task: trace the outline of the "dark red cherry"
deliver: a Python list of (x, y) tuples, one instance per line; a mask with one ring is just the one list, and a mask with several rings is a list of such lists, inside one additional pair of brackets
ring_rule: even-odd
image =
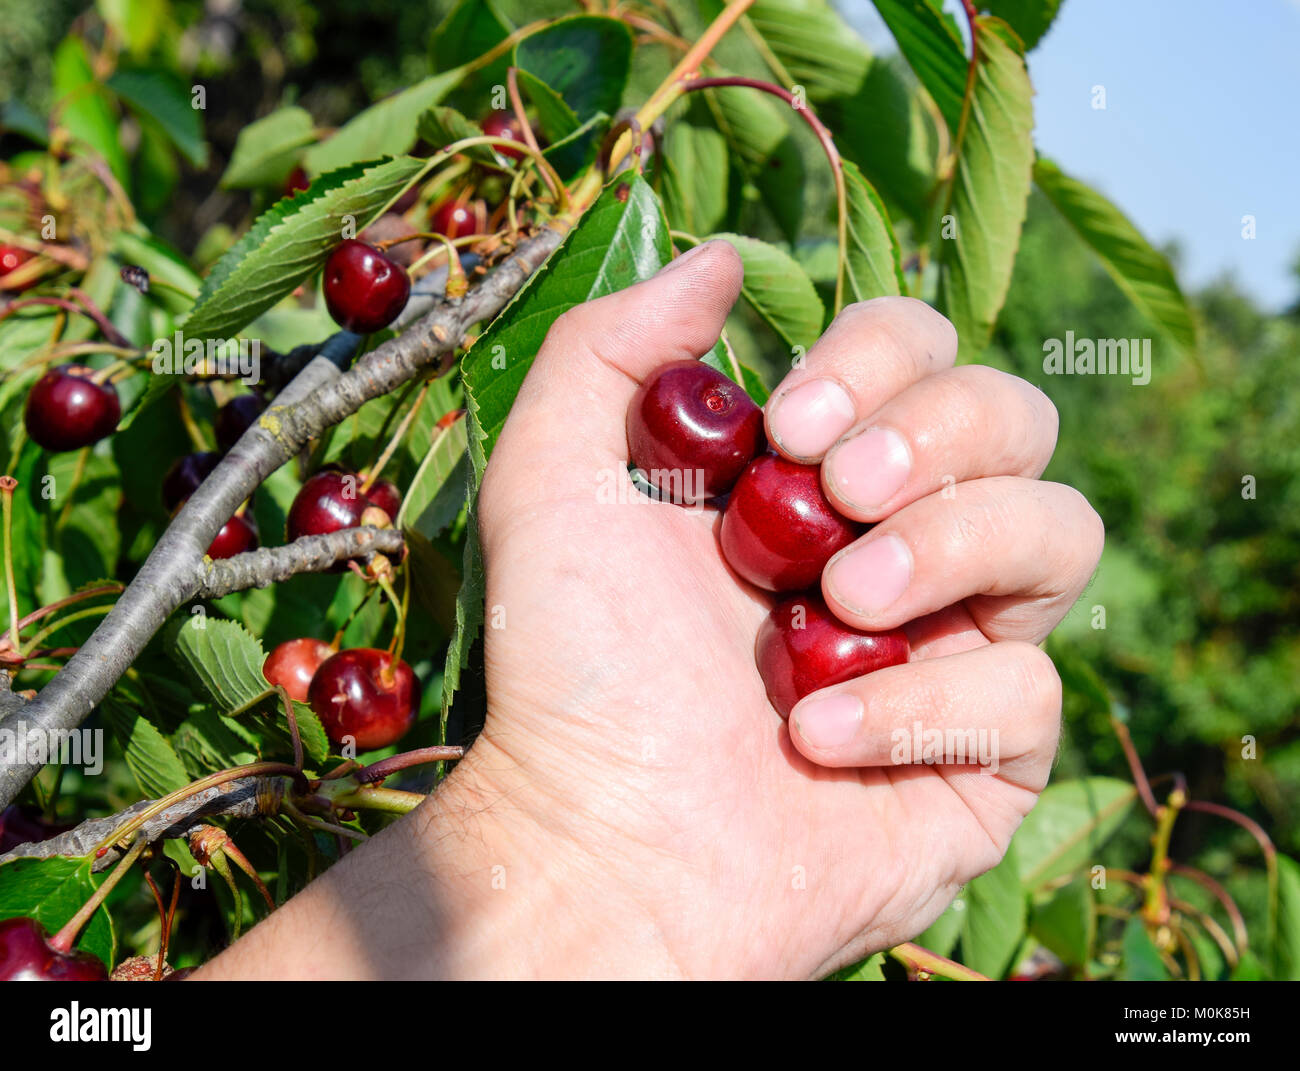
[(47, 823), (38, 811), (26, 809), (14, 804), (0, 812), (0, 854), (3, 854), (22, 844), (47, 840), (74, 827), (72, 823)]
[(310, 187), (312, 181), (304, 169), (300, 166), (295, 166), (286, 179), (283, 190), (283, 196), (291, 196)]
[(192, 495), (217, 465), (221, 459), (221, 455), (214, 452), (194, 452), (177, 459), (168, 470), (162, 482), (162, 495), (165, 508), (171, 513), (181, 502)]
[(359, 648), (341, 651), (325, 661), (318, 669), (309, 688), (309, 703), (321, 721), (330, 739), (336, 744), (343, 744), (347, 737), (352, 737), (359, 751), (386, 747), (401, 738), (413, 724), (419, 707), (420, 685), (409, 665), (402, 660), (395, 664), (388, 653), (379, 649)]
[(406, 271), (380, 251), (360, 241), (349, 239), (341, 243), (330, 255), (323, 272), (323, 287), (327, 308), (336, 322), (347, 330), (360, 334), (366, 334), (381, 330), (393, 321), (405, 306), (410, 292), (410, 280)]
[(104, 981), (108, 979), (108, 973), (104, 965), (97, 957), (85, 952), (65, 952), (53, 947), (44, 927), (35, 920), (23, 917), (15, 917), (0, 921), (0, 981)]
[(322, 470), (308, 479), (294, 498), (287, 517), (286, 536), (291, 541), (309, 535), (319, 535), (361, 525), (361, 515), (370, 502), (360, 489), (362, 481), (356, 474), (334, 470)]
[(900, 628), (872, 634), (852, 629), (836, 619), (820, 595), (805, 593), (782, 600), (771, 612), (760, 629), (755, 648), (757, 666), (772, 704), (784, 719), (799, 700), (812, 692), (859, 677), (879, 669), (909, 661), (910, 646), (906, 635)]
[(864, 529), (835, 511), (822, 490), (819, 466), (800, 465), (770, 453), (755, 459), (741, 476), (732, 491), (721, 523), (720, 540), (725, 559), (740, 576), (759, 587), (774, 591), (792, 591), (816, 586), (827, 560), (859, 536)]
[(320, 665), (337, 652), (328, 644), (314, 638), (299, 638), (279, 644), (265, 660), (262, 671), (269, 683), (283, 686), (294, 701), (307, 702), (310, 683)]
[[(520, 123), (513, 114), (505, 111), (494, 111), (485, 118), (481, 125), (484, 134), (492, 137), (505, 138), (522, 143), (525, 141)], [(523, 150), (504, 146), (495, 146), (495, 151), (505, 157), (517, 160), (522, 159), (525, 154)]]
[(458, 238), (483, 233), (486, 229), (487, 215), (486, 206), (482, 200), (457, 200), (449, 198), (436, 205), (431, 214), (431, 227), (433, 232), (454, 240)]
[(764, 444), (762, 412), (739, 385), (701, 361), (685, 360), (660, 366), (639, 388), (627, 412), (627, 432), (631, 459), (653, 484), (675, 501), (694, 501), (727, 493)]
[(366, 497), (371, 505), (375, 506), (387, 513), (391, 521), (395, 522), (401, 506), (401, 495), (394, 482), (381, 478), (375, 481), (366, 493)]
[(228, 558), (238, 554), (256, 549), (260, 543), (256, 523), (249, 512), (239, 512), (230, 518), (219, 531), (208, 548), (207, 556), (215, 560)]
[(70, 364), (51, 369), (33, 386), (26, 401), (25, 420), (28, 433), (37, 444), (53, 452), (75, 450), (101, 440), (114, 432), (121, 417), (120, 401), (112, 384), (92, 382), (93, 370), (83, 366)]
[[(33, 258), (35, 254), (28, 250), (16, 246), (0, 244), (0, 283), (5, 276)], [(21, 292), (35, 285), (38, 280), (34, 279), (21, 285), (13, 284), (5, 287), (14, 292)]]
[(265, 407), (262, 399), (256, 394), (248, 393), (234, 397), (217, 411), (214, 426), (217, 442), (221, 450), (230, 450), (234, 445), (259, 417)]

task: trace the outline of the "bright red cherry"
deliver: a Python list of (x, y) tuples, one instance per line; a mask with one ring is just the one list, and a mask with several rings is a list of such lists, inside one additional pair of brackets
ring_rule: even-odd
[(483, 233), (486, 229), (487, 221), (486, 204), (481, 200), (458, 200), (449, 198), (438, 203), (431, 212), (431, 227), (433, 232), (452, 240), (462, 237)]
[(162, 482), (162, 495), (165, 508), (171, 513), (184, 500), (192, 495), (215, 468), (221, 459), (220, 454), (213, 452), (196, 452), (183, 456), (175, 461), (168, 470)]
[(362, 512), (372, 503), (361, 491), (362, 480), (356, 474), (334, 470), (322, 470), (308, 479), (296, 495), (289, 511), (286, 529), (287, 539), (291, 541), (307, 535), (320, 535), (360, 525)]
[(283, 686), (293, 700), (307, 703), (310, 683), (320, 665), (336, 653), (335, 649), (322, 641), (311, 638), (299, 638), (279, 644), (265, 660), (262, 671), (269, 683)]
[(763, 413), (739, 385), (701, 361), (683, 360), (661, 366), (639, 388), (627, 412), (627, 430), (631, 459), (655, 486), (677, 501), (694, 501), (727, 493), (764, 444)]
[(342, 651), (328, 659), (318, 669), (309, 687), (309, 702), (333, 743), (342, 744), (346, 737), (352, 737), (359, 752), (385, 747), (401, 738), (413, 724), (419, 707), (420, 685), (409, 665), (400, 659), (394, 666), (391, 655), (379, 649), (357, 648)]
[(97, 957), (85, 952), (63, 951), (53, 946), (44, 927), (33, 918), (15, 917), (0, 921), (0, 981), (107, 981), (108, 973), (104, 965)]
[(784, 599), (772, 610), (759, 631), (755, 650), (758, 669), (772, 704), (785, 719), (798, 701), (812, 692), (859, 677), (886, 667), (907, 662), (910, 654), (909, 640), (900, 628), (877, 633), (860, 632), (845, 625), (836, 618), (818, 594), (803, 594)]
[[(513, 114), (505, 111), (493, 111), (482, 121), (481, 127), (484, 134), (491, 137), (504, 138), (523, 143), (525, 140), (520, 123)], [(494, 146), (495, 151), (505, 157), (517, 160), (522, 159), (525, 154), (523, 150), (500, 146)]]
[[(35, 254), (28, 250), (16, 246), (0, 244), (0, 280), (9, 273), (33, 258)], [(17, 293), (36, 285), (37, 279), (20, 285), (12, 285), (7, 288)]]
[(261, 398), (257, 394), (249, 393), (236, 396), (218, 410), (214, 423), (214, 427), (217, 443), (222, 451), (230, 450), (261, 414), (265, 406)]
[(360, 334), (368, 334), (381, 330), (393, 321), (405, 306), (410, 292), (410, 278), (406, 271), (379, 250), (353, 238), (342, 242), (331, 254), (326, 263), (323, 274), (323, 288), (327, 307), (334, 320), (347, 330)]
[(33, 387), (26, 400), (25, 421), (28, 433), (37, 444), (52, 452), (75, 450), (98, 441), (113, 433), (121, 417), (120, 401), (112, 384), (92, 382), (94, 370), (83, 366), (69, 364), (50, 369)]
[(371, 505), (375, 506), (387, 513), (391, 521), (395, 522), (401, 506), (401, 495), (394, 482), (381, 478), (375, 481), (366, 493), (366, 497)]
[(792, 591), (816, 586), (826, 562), (838, 551), (853, 542), (864, 529), (836, 512), (822, 491), (819, 466), (800, 465), (770, 453), (753, 460), (732, 490), (721, 524), (720, 543), (727, 562), (743, 579), (771, 591)]
[(207, 556), (215, 560), (229, 558), (237, 554), (257, 549), (259, 542), (259, 535), (255, 521), (250, 513), (240, 511), (230, 518), (219, 531), (207, 550)]

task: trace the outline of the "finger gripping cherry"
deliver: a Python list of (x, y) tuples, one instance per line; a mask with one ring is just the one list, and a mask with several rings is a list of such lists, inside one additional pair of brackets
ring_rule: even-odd
[(627, 433), (631, 460), (654, 485), (675, 501), (694, 501), (727, 493), (764, 444), (762, 412), (739, 385), (701, 361), (685, 360), (660, 366), (639, 388), (627, 412)]
[(323, 288), (327, 307), (334, 320), (347, 330), (363, 335), (378, 331), (389, 325), (405, 307), (410, 291), (410, 280), (406, 271), (380, 251), (354, 238), (342, 242), (331, 254), (326, 263), (323, 274)]
[(313, 677), (308, 694), (310, 704), (333, 742), (340, 745), (350, 736), (361, 751), (385, 747), (399, 740), (414, 723), (420, 700), (420, 685), (409, 665), (403, 661), (395, 662), (385, 650), (356, 648), (339, 652), (322, 663)]
[(773, 454), (765, 454), (751, 463), (734, 486), (721, 523), (720, 540), (725, 559), (740, 576), (759, 587), (778, 592), (791, 591), (817, 586), (824, 565), (834, 554), (851, 543), (864, 529), (837, 512), (822, 491), (819, 466), (800, 465)]
[(310, 683), (321, 664), (336, 653), (334, 648), (320, 640), (305, 637), (287, 641), (274, 648), (263, 664), (262, 673), (270, 684), (283, 686), (294, 701), (307, 702)]
[(107, 981), (108, 973), (104, 965), (97, 957), (85, 952), (63, 952), (52, 945), (45, 929), (39, 922), (30, 918), (16, 917), (0, 921), (0, 981)]
[(819, 595), (807, 593), (787, 598), (774, 607), (760, 629), (755, 650), (757, 665), (771, 703), (785, 719), (799, 700), (817, 690), (845, 682), (886, 667), (908, 662), (911, 647), (901, 628), (875, 633), (857, 631), (839, 622)]
[(25, 422), (28, 433), (37, 444), (53, 452), (76, 450), (113, 434), (121, 417), (120, 401), (112, 384), (92, 382), (93, 370), (84, 366), (70, 364), (51, 369), (32, 387), (26, 401)]

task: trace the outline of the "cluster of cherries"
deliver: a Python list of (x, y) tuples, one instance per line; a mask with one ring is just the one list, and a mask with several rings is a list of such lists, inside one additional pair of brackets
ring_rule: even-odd
[(726, 497), (719, 537), (723, 556), (733, 571), (754, 586), (783, 595), (760, 629), (755, 648), (757, 666), (772, 704), (783, 718), (807, 694), (909, 660), (910, 646), (901, 629), (872, 633), (849, 628), (832, 615), (817, 587), (826, 562), (867, 530), (836, 511), (822, 489), (820, 466), (796, 464), (766, 449), (762, 412), (737, 384), (702, 362), (687, 360), (663, 365), (641, 385), (628, 411), (627, 432), (632, 462), (661, 494), (680, 503)]

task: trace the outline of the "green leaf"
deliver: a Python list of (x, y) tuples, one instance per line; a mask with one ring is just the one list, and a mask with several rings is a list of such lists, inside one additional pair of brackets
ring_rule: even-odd
[(205, 167), (207, 163), (207, 146), (204, 140), (200, 111), (192, 106), (190, 91), (172, 72), (156, 68), (118, 70), (108, 79), (107, 86), (129, 104), (134, 111), (156, 122), (176, 148), (196, 167)]
[(534, 75), (558, 94), (582, 122), (599, 112), (613, 115), (621, 104), (630, 69), (633, 43), (631, 29), (621, 21), (598, 16), (577, 15), (557, 20), (518, 42), (514, 50), (514, 65)]
[(1300, 863), (1287, 855), (1279, 854), (1277, 858), (1278, 870), (1278, 917), (1277, 936), (1272, 955), (1274, 966), (1273, 976), (1280, 980), (1300, 980)]
[[(418, 122), (418, 136), (440, 150), (454, 142), (469, 138), (483, 136), (483, 128), (452, 108), (435, 104), (422, 114)], [(481, 162), (500, 164), (502, 159), (488, 146), (475, 146), (463, 151), (465, 156)]]
[(820, 336), (825, 318), (825, 310), (813, 284), (797, 261), (783, 250), (754, 238), (732, 233), (718, 233), (709, 237), (725, 240), (737, 250), (744, 265), (743, 295), (754, 310), (791, 348), (801, 347), (806, 351)]
[[(42, 560), (45, 543), (44, 531), (47, 518), (55, 503), (42, 497), (43, 479), (46, 473), (44, 452), (29, 439), (24, 444), (16, 470), (11, 473), (18, 481), (19, 485), (12, 495), (12, 537), (8, 545), (13, 559), (18, 614), (22, 616), (42, 606), (38, 587), (43, 569)], [(10, 615), (7, 585), (0, 583), (0, 607), (3, 611), (0, 627), (7, 629)]]
[(902, 268), (900, 248), (885, 208), (878, 194), (854, 163), (846, 160), (843, 164), (847, 207), (847, 250), (846, 295), (860, 301), (879, 296), (896, 296), (905, 292), (906, 286)]
[(467, 353), (462, 365), (469, 422), (469, 455), (471, 459), (471, 501), (465, 545), (462, 589), (456, 605), (456, 627), (448, 649), (444, 679), (444, 711), (449, 707), (470, 649), (482, 623), (484, 590), (481, 551), (477, 538), (476, 498), (484, 470), (522, 382), (550, 327), (562, 313), (579, 304), (616, 291), (653, 274), (670, 258), (671, 246), (660, 206), (645, 180), (628, 171), (614, 180), (542, 267), (531, 278)]
[(968, 908), (964, 911), (961, 941), (962, 961), (969, 967), (991, 978), (1000, 978), (1012, 964), (1012, 959), (1026, 931), (1026, 899), (1021, 883), (1014, 844), (999, 865), (968, 884), (964, 896)]
[(704, 107), (697, 103), (685, 117), (669, 123), (666, 130), (660, 167), (664, 211), (673, 229), (698, 235), (710, 233), (722, 225), (727, 216), (729, 185), (729, 158), (726, 139), (715, 127), (697, 121)]
[(1165, 981), (1169, 979), (1169, 972), (1156, 947), (1147, 932), (1144, 924), (1140, 918), (1134, 917), (1128, 920), (1123, 933), (1121, 948), (1122, 962), (1117, 976), (1120, 980), (1137, 981)]
[(803, 213), (805, 174), (803, 158), (788, 126), (786, 112), (770, 98), (750, 88), (732, 87), (705, 91), (717, 124), (746, 170), (765, 205), (790, 243), (797, 240)]
[(430, 107), (443, 99), (463, 78), (463, 71), (458, 68), (428, 78), (362, 111), (327, 139), (307, 151), (303, 164), (312, 175), (329, 172), (363, 161), (404, 154), (415, 144), (420, 116)]
[(99, 709), (109, 727), (121, 743), (127, 765), (145, 795), (151, 797), (162, 797), (185, 786), (190, 781), (184, 765), (164, 735), (136, 708), (115, 692), (106, 697)]
[(758, 0), (748, 12), (749, 20), (795, 84), (804, 87), (809, 100), (816, 102), (856, 93), (863, 84), (872, 61), (867, 47), (827, 0)]
[(138, 58), (146, 55), (156, 42), (161, 31), (168, 21), (168, 0), (96, 0), (95, 6), (106, 23), (117, 33), (132, 55)]
[(536, 124), (548, 143), (559, 142), (573, 134), (582, 124), (574, 111), (564, 100), (561, 95), (535, 75), (527, 71), (519, 71), (518, 76), (519, 87), (534, 106), (537, 115)]
[(940, 265), (939, 289), (941, 306), (958, 331), (962, 355), (968, 358), (980, 352), (987, 344), (998, 313), (1007, 294), (1027, 206), (1033, 157), (1031, 85), (1013, 34), (998, 20), (982, 16), (976, 21), (977, 74), (972, 104), (957, 150), (956, 172), (949, 197), (938, 254)]
[(1084, 967), (1092, 958), (1097, 926), (1096, 906), (1089, 879), (1085, 874), (1056, 891), (1048, 902), (1034, 909), (1031, 931), (1034, 937), (1069, 966)]
[(969, 64), (959, 34), (934, 0), (875, 0), (875, 5), (894, 37), (900, 50), (935, 103), (954, 135), (960, 125)]
[(53, 61), (53, 97), (56, 102), (67, 102), (59, 109), (58, 121), (76, 140), (82, 142), (105, 160), (118, 180), (129, 187), (129, 169), (126, 156), (118, 137), (119, 120), (105, 96), (102, 85), (95, 79), (84, 42), (78, 37), (71, 34), (61, 42), (55, 51)]
[(222, 712), (227, 713), (245, 708), (267, 695), (272, 689), (260, 671), (266, 656), (260, 641), (236, 622), (208, 617), (197, 617), (169, 633), (169, 652), (178, 663), (189, 670)]
[(428, 539), (433, 539), (454, 520), (462, 505), (464, 488), (463, 468), (468, 442), (467, 420), (461, 418), (437, 433), (406, 492), (397, 522), (397, 527), (412, 527)]
[(1031, 51), (1046, 33), (1059, 12), (1062, 0), (981, 0), (980, 8), (1006, 21), (1023, 42), (1025, 51)]
[[(0, 919), (22, 916), (34, 918), (52, 935), (70, 920), (92, 895), (102, 879), (91, 874), (91, 859), (78, 859), (60, 856), (46, 859), (22, 858), (0, 865)], [(81, 932), (76, 943), (78, 949), (95, 955), (111, 969), (116, 947), (114, 928), (108, 910), (102, 904)]]
[(308, 190), (278, 202), (259, 217), (248, 232), (213, 267), (203, 285), (194, 309), (182, 328), (192, 338), (229, 338), (292, 291), (305, 279), (318, 270), (339, 241), (346, 217), (353, 218), (358, 233), (392, 203), (424, 168), (426, 162), (409, 156), (353, 165), (319, 177)]
[(885, 981), (882, 968), (885, 958), (885, 953), (878, 952), (856, 964), (842, 969), (831, 975), (828, 980), (837, 981)]
[(1110, 202), (1099, 193), (1065, 174), (1049, 159), (1040, 157), (1034, 162), (1033, 180), (1071, 226), (1098, 256), (1109, 274), (1138, 309), (1162, 329), (1183, 349), (1190, 352), (1196, 350), (1197, 334), (1194, 319), (1166, 257), (1151, 246), (1132, 223)]
[(511, 30), (490, 0), (460, 0), (435, 29), (430, 42), (430, 55), (435, 69), (444, 71), (479, 57), (504, 40)]
[(294, 166), (303, 147), (315, 141), (314, 122), (309, 112), (299, 107), (292, 106), (280, 109), (248, 125), (240, 131), (228, 165), (220, 181), (221, 187), (228, 189), (249, 189), (282, 184)]
[(1136, 789), (1128, 782), (1103, 776), (1051, 785), (1043, 792), (1034, 808), (1024, 820), (1014, 839), (1021, 868), (1021, 880), (1027, 889), (1033, 890), (1052, 880), (1098, 862), (1097, 853), (1124, 821), (1137, 796)]

